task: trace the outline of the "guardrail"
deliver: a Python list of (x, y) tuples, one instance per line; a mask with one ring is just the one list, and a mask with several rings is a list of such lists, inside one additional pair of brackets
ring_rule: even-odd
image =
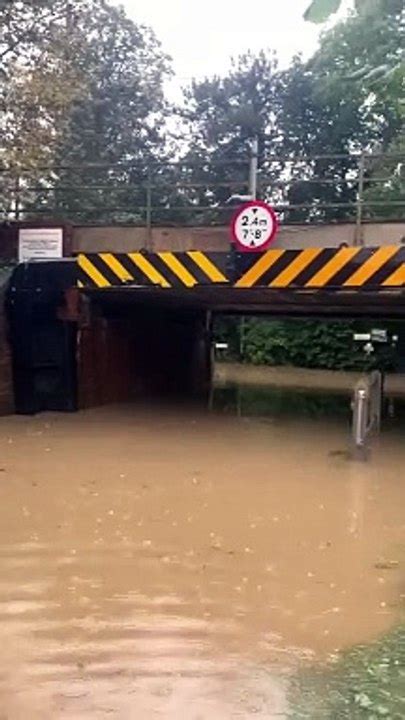
[(353, 411), (352, 428), (352, 437), (353, 455), (354, 459), (365, 460), (369, 457), (370, 448), (369, 443), (369, 439), (371, 435), (380, 433), (383, 395), (383, 377), (381, 371), (375, 370), (368, 375), (360, 379), (356, 385), (354, 390), (352, 406)]
[[(182, 224), (220, 225), (228, 222), (232, 209), (228, 199), (248, 196), (252, 183), (252, 156), (247, 153), (245, 159), (237, 158), (218, 163), (208, 161), (197, 163), (184, 161), (152, 164), (147, 167), (141, 161), (111, 164), (98, 163), (44, 166), (35, 168), (0, 167), (0, 213), (3, 220), (61, 219), (76, 222), (132, 223), (149, 228), (153, 225)], [(357, 227), (357, 244), (361, 244), (361, 226), (368, 220), (405, 218), (405, 196), (404, 183), (405, 153), (362, 153), (358, 154), (333, 154), (286, 157), (263, 156), (257, 176), (257, 190), (260, 197), (270, 202), (278, 213), (282, 223), (315, 223), (339, 221), (354, 221)], [(378, 199), (370, 196), (370, 188), (382, 189)], [(389, 166), (389, 173), (379, 177), (378, 169)]]

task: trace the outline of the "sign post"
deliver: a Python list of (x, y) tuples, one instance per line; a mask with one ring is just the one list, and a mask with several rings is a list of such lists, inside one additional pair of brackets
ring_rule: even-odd
[(266, 203), (258, 200), (253, 200), (246, 203), (237, 211), (232, 220), (231, 227), (231, 236), (238, 249), (244, 252), (259, 252), (267, 249), (275, 237), (278, 226), (277, 218), (272, 207)]

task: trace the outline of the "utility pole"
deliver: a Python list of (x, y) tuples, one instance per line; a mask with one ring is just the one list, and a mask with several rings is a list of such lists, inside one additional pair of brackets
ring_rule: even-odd
[(250, 165), (249, 170), (249, 194), (252, 200), (257, 200), (257, 188), (258, 166), (258, 151), (259, 145), (257, 136), (253, 138), (251, 145)]
[(358, 246), (363, 244), (363, 230), (362, 226), (363, 216), (364, 188), (365, 166), (366, 157), (364, 151), (360, 155), (358, 167), (358, 186), (357, 193), (356, 216), (355, 240), (354, 245)]
[[(251, 200), (256, 200), (257, 198), (258, 159), (258, 155), (259, 145), (257, 136), (255, 136), (251, 143), (250, 154), (249, 177), (249, 195)], [(245, 344), (245, 316), (241, 316), (239, 326), (239, 351), (240, 359), (243, 363)], [(240, 395), (238, 394), (238, 415), (240, 410)], [(239, 389), (237, 393), (240, 393)]]

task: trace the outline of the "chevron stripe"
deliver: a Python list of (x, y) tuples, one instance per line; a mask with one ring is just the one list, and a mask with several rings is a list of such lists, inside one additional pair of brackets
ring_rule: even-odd
[(139, 252), (135, 253), (129, 253), (128, 256), (130, 259), (136, 266), (146, 277), (152, 284), (167, 288), (170, 287), (170, 283), (167, 280), (153, 265), (146, 256)]
[(90, 285), (101, 288), (110, 286), (110, 283), (107, 279), (96, 267), (88, 256), (81, 254), (78, 258), (78, 264), (80, 268), (83, 272), (90, 280)]
[(270, 287), (278, 288), (287, 287), (304, 269), (308, 267), (313, 260), (321, 253), (321, 249), (317, 248), (310, 248), (301, 251), (295, 259), (275, 278), (270, 283)]
[[(175, 253), (170, 251), (157, 253), (149, 252), (80, 254), (77, 259), (78, 265), (77, 283), (79, 287), (101, 289), (124, 285), (160, 287), (164, 289), (179, 288), (190, 290), (196, 287), (222, 284), (242, 289), (257, 287), (281, 290), (289, 288), (297, 288), (319, 290), (323, 288), (338, 288), (347, 289), (405, 287), (405, 248), (401, 246), (385, 246), (376, 248), (310, 248), (293, 250), (274, 249), (261, 254), (245, 253), (234, 256), (228, 253), (192, 251)], [(230, 267), (234, 279), (232, 284), (227, 273)]]
[(344, 286), (358, 287), (362, 286), (379, 270), (397, 253), (398, 249), (397, 247), (388, 246), (380, 248), (370, 256), (368, 260), (364, 263), (344, 282)]
[(382, 284), (384, 287), (395, 286), (405, 286), (405, 265), (403, 262), (399, 267), (384, 280)]
[(311, 288), (322, 287), (328, 284), (331, 279), (358, 254), (359, 250), (358, 248), (343, 248), (338, 250), (336, 254), (314, 274), (310, 280), (308, 280), (305, 286)]
[(117, 257), (110, 253), (101, 253), (100, 257), (118, 278), (122, 282), (134, 281), (133, 275), (125, 268)]
[[(278, 249), (270, 250), (263, 254), (246, 273), (244, 273), (240, 279), (235, 283), (236, 287), (242, 287), (246, 288), (251, 287), (257, 283), (267, 270), (269, 270), (284, 253), (285, 251)], [(255, 254), (254, 258), (257, 258), (257, 254)]]
[(203, 252), (195, 251), (189, 251), (187, 254), (190, 259), (202, 270), (211, 282), (218, 283), (228, 283), (229, 281), (222, 272)]
[(181, 261), (171, 252), (160, 252), (158, 254), (160, 258), (168, 267), (180, 280), (185, 286), (190, 288), (197, 284), (197, 281), (193, 275), (189, 271)]

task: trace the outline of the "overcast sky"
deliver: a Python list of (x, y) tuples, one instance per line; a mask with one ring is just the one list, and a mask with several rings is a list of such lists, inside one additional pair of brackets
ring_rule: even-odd
[(286, 64), (295, 53), (301, 52), (306, 56), (310, 55), (316, 47), (319, 31), (318, 27), (304, 21), (302, 16), (310, 0), (256, 0), (252, 2), (240, 0), (144, 0), (119, 0), (125, 7), (129, 16), (136, 21), (150, 25), (155, 31), (165, 50), (172, 58), (177, 78), (172, 85), (171, 92), (175, 92), (178, 87), (187, 83), (190, 78), (227, 72), (230, 58), (248, 50), (272, 49), (276, 51), (282, 64)]

